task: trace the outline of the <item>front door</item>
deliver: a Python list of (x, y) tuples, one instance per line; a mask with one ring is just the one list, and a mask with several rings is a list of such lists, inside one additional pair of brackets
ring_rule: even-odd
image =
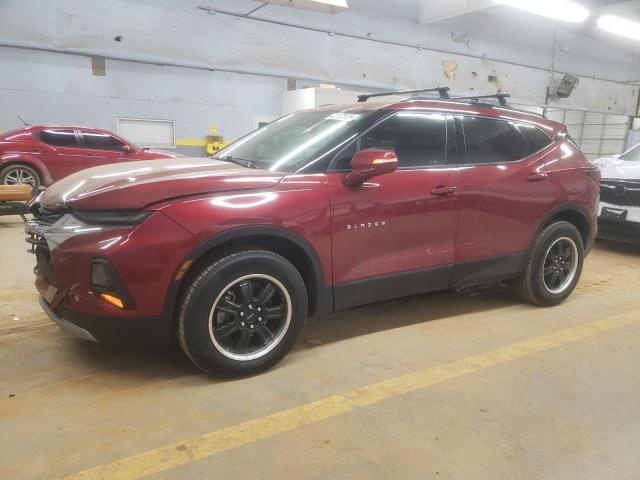
[[(336, 308), (341, 309), (359, 304), (448, 287), (454, 261), (454, 245), (457, 222), (457, 201), (458, 171), (447, 167), (447, 119), (444, 115), (415, 111), (401, 111), (380, 122), (342, 153), (327, 176), (332, 216), (332, 245), (333, 275)], [(399, 169), (392, 173), (373, 178), (361, 186), (349, 187), (341, 183), (348, 170), (350, 158), (358, 149), (375, 148), (393, 150), (398, 158)]]

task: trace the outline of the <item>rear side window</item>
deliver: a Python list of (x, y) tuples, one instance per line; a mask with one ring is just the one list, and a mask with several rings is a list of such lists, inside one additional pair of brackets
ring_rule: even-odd
[(372, 148), (391, 150), (395, 152), (400, 168), (428, 167), (445, 163), (446, 137), (446, 119), (445, 115), (423, 112), (400, 112), (380, 124), (364, 135), (360, 141), (360, 150)]
[(529, 155), (529, 147), (523, 138), (509, 122), (487, 118), (475, 117), (462, 117), (462, 121), (466, 148), (466, 163), (500, 163), (513, 161), (524, 158)]
[(43, 130), (34, 135), (40, 140), (45, 143), (53, 146), (68, 147), (78, 147), (76, 140), (75, 134), (73, 130)]
[(110, 135), (105, 133), (82, 131), (81, 133), (84, 143), (85, 148), (91, 149), (106, 150), (121, 151), (124, 145), (124, 144)]
[(528, 143), (530, 148), (530, 154), (532, 154), (543, 149), (552, 143), (552, 140), (544, 133), (540, 129), (533, 125), (521, 124), (516, 124), (516, 127), (520, 133), (524, 136)]

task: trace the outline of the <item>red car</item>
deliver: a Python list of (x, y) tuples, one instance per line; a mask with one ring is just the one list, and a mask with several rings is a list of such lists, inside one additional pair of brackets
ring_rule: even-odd
[(31, 184), (36, 191), (42, 186), (47, 186), (60, 179), (86, 168), (114, 163), (160, 158), (173, 158), (181, 156), (170, 152), (139, 148), (107, 130), (74, 126), (29, 126), (27, 127), (0, 135), (0, 184)]
[(35, 219), (26, 226), (37, 260), (37, 283), (43, 309), (65, 330), (82, 338), (107, 342), (167, 343), (175, 334), (185, 352), (203, 371), (248, 374), (274, 365), (291, 349), (309, 316), (423, 292), (502, 281), (511, 284), (526, 301), (545, 306), (558, 304), (572, 292), (581, 274), (583, 260), (595, 239), (600, 174), (568, 137), (564, 126), (533, 114), (469, 101), (414, 100), (384, 105), (328, 106), (287, 115), (229, 145), (213, 159), (155, 160), (99, 167), (69, 176), (46, 190), (33, 204)]

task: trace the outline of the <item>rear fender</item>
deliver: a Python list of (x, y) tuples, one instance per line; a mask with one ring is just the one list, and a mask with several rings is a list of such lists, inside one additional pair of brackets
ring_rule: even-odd
[(49, 171), (49, 170), (41, 160), (31, 155), (25, 154), (15, 154), (11, 153), (0, 156), (0, 169), (1, 169), (10, 164), (20, 163), (34, 167), (39, 171), (44, 187), (49, 185), (54, 182)]

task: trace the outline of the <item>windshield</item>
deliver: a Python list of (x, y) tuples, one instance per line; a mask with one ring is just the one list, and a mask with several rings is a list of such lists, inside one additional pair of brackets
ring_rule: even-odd
[(249, 163), (258, 168), (276, 171), (292, 172), (324, 154), (354, 134), (362, 121), (372, 111), (358, 110), (351, 112), (324, 110), (303, 111), (287, 115), (245, 136), (217, 153), (213, 158), (217, 159)]
[(628, 161), (640, 161), (640, 144), (639, 144), (622, 154), (620, 158), (623, 160)]

